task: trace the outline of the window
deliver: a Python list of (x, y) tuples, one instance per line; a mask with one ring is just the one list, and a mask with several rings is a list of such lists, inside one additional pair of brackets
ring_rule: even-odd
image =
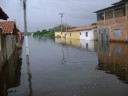
[(88, 43), (86, 43), (86, 47), (88, 50)]
[(115, 12), (115, 17), (118, 18), (116, 17), (121, 17), (126, 15), (126, 11), (124, 6), (123, 8), (116, 9)]
[(104, 19), (104, 13), (98, 13), (97, 16), (97, 21), (105, 20)]
[(70, 32), (70, 36), (71, 38), (71, 34)]
[(87, 33), (86, 31), (85, 36), (88, 37), (88, 32)]
[(115, 29), (115, 35), (116, 37), (120, 37), (121, 35), (121, 30), (119, 29)]
[(113, 18), (113, 10), (106, 12), (105, 13), (105, 19), (109, 19)]

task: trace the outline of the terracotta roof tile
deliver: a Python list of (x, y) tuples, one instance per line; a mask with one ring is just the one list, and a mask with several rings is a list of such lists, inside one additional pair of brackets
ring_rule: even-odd
[(97, 28), (97, 26), (87, 26), (85, 27), (80, 27), (74, 28), (70, 30), (68, 30), (68, 32), (81, 31), (85, 30), (89, 30)]
[(0, 24), (0, 28), (1, 26), (3, 31), (2, 30), (2, 34), (12, 34), (14, 30), (15, 26), (15, 21), (4, 21), (2, 22), (1, 20)]

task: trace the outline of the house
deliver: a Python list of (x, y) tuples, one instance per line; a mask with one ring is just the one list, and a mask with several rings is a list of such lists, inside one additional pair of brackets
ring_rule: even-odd
[(120, 1), (113, 4), (112, 5), (112, 6), (99, 10), (95, 12), (97, 15), (97, 26), (99, 33), (99, 40), (114, 41), (124, 42), (128, 42), (128, 0), (120, 0)]
[(6, 52), (6, 59), (9, 60), (9, 59), (15, 50), (16, 48), (16, 42), (17, 30), (16, 26), (15, 21), (2, 21), (1, 20), (0, 25), (2, 29), (1, 38), (0, 36), (1, 42), (3, 44), (0, 44), (5, 46), (1, 46), (5, 48), (2, 48), (2, 52), (4, 49)]
[(98, 38), (97, 31), (96, 27), (97, 29), (97, 26), (87, 26), (85, 27), (79, 27), (69, 30), (68, 30), (67, 34), (68, 32), (67, 37), (68, 38), (74, 39), (78, 39), (91, 40), (97, 40)]
[(77, 31), (75, 27), (74, 29), (68, 30), (66, 36), (67, 39), (80, 39), (80, 31), (78, 29)]
[[(4, 36), (2, 34), (2, 27), (0, 25), (0, 73), (1, 71), (3, 66), (6, 60), (6, 46), (5, 48), (6, 44), (4, 43), (5, 41)], [(9, 18), (7, 14), (3, 11), (1, 7), (0, 8), (0, 19), (7, 20)]]
[(77, 27), (69, 27), (67, 28), (62, 28), (62, 32), (60, 31), (55, 31), (55, 38), (60, 38), (61, 37), (66, 38), (67, 36), (67, 30), (69, 30)]
[(66, 37), (66, 33), (68, 32), (62, 32), (56, 31), (55, 34), (55, 38), (60, 38), (62, 36), (64, 39)]
[(83, 28), (82, 28), (80, 32), (80, 39), (87, 40), (97, 40), (98, 38), (97, 30), (97, 26), (88, 26)]

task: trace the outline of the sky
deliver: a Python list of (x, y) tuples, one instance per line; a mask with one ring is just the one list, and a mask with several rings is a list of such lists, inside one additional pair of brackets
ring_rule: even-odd
[[(92, 13), (96, 11), (110, 6), (114, 3), (119, 1), (121, 0), (27, 0), (27, 27), (28, 32), (33, 32), (39, 30), (47, 29), (52, 28), (60, 24), (61, 24), (61, 15), (60, 17), (59, 13), (64, 13), (64, 15), (62, 19), (62, 22), (69, 25), (73, 27), (82, 26), (87, 26), (91, 24), (96, 22), (96, 18), (97, 18), (95, 13)], [(0, 6), (9, 17), (8, 21), (16, 20), (16, 24), (18, 28), (22, 33), (24, 30), (24, 26), (23, 11), (23, 7), (22, 0), (0, 0)]]

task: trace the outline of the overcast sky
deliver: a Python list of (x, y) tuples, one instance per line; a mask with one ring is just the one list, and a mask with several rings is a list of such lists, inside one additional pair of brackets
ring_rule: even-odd
[[(27, 0), (27, 14), (28, 30), (29, 32), (38, 30), (47, 29), (51, 28), (60, 24), (60, 17), (59, 13), (64, 13), (63, 22), (64, 23), (68, 24), (71, 26), (87, 26), (94, 22), (96, 22), (96, 14), (92, 12), (111, 6), (111, 4), (120, 1), (118, 0)], [(15, 20), (17, 24), (17, 26), (22, 32), (23, 30), (23, 15), (22, 0), (0, 0), (0, 5), (5, 12), (6, 13), (8, 14), (9, 18), (8, 20)]]

